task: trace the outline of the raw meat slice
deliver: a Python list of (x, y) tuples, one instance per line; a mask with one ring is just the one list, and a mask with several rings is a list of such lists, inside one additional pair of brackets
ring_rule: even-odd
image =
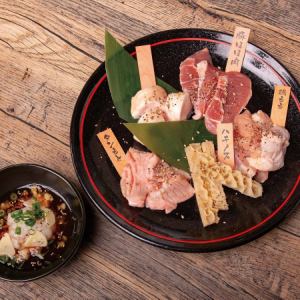
[(141, 207), (145, 207), (156, 210), (165, 210), (166, 213), (169, 213), (176, 208), (178, 203), (184, 202), (194, 195), (194, 190), (189, 181), (191, 179), (188, 173), (170, 166), (166, 163), (158, 158), (155, 154), (141, 151), (131, 148), (127, 151), (127, 163), (123, 171), (120, 184), (123, 196), (127, 199), (130, 206)]
[(193, 58), (195, 61), (196, 66), (199, 62), (200, 62), (204, 60), (208, 61), (208, 63), (212, 65), (212, 61), (211, 56), (209, 52), (208, 48), (203, 48), (205, 49), (202, 49), (196, 52), (188, 58)]
[(268, 179), (269, 173), (268, 171), (263, 171), (257, 170), (257, 172), (255, 176), (255, 180), (256, 180), (261, 183), (263, 183)]
[(208, 63), (208, 61), (202, 61), (197, 64), (197, 69), (199, 77), (197, 93), (197, 96), (193, 103), (195, 115), (194, 114), (193, 119), (199, 119), (203, 117), (208, 106), (214, 93), (218, 80), (219, 70)]
[(224, 76), (219, 76), (217, 84), (214, 95), (211, 100), (206, 110), (205, 115), (205, 123), (206, 127), (211, 133), (216, 134), (217, 128), (217, 124), (222, 122), (223, 121), (224, 111), (223, 107), (226, 102), (227, 97), (227, 93), (228, 79), (226, 75), (222, 75)]
[(199, 77), (195, 63), (195, 59), (189, 58), (183, 62), (180, 66), (180, 80), (182, 88), (184, 92), (188, 93), (192, 103), (197, 99)]
[(120, 182), (122, 194), (126, 197), (128, 201), (130, 206), (140, 207), (144, 207), (145, 198), (149, 192), (148, 178), (152, 178), (153, 174), (153, 169), (157, 164), (159, 162), (159, 158), (153, 153), (143, 152), (130, 148), (126, 155), (127, 159), (127, 163), (123, 170), (122, 177)]
[(247, 161), (248, 161), (250, 165), (258, 170), (265, 171), (276, 171), (284, 166), (284, 159), (287, 148), (289, 144), (289, 140), (290, 136), (288, 132), (285, 128), (274, 125), (269, 131), (263, 130), (263, 132), (260, 145), (261, 153), (260, 157), (255, 158), (251, 157), (247, 157)]
[(183, 91), (189, 94), (191, 102), (194, 103), (195, 100), (196, 102), (198, 92), (199, 80), (199, 75), (197, 69), (197, 64), (201, 62), (202, 61), (208, 61), (209, 64), (213, 64), (212, 63), (211, 57), (207, 48), (205, 48), (195, 53), (183, 61), (180, 65), (180, 81), (182, 88)]
[(168, 120), (168, 119), (164, 111), (159, 108), (154, 108), (156, 109), (150, 109), (145, 112), (140, 118), (138, 121), (138, 123), (151, 123), (164, 122)]
[(185, 120), (190, 114), (193, 106), (192, 105), (188, 94), (183, 92), (173, 93), (167, 94), (165, 90), (159, 86), (155, 86), (147, 88), (138, 91), (136, 94), (131, 100), (131, 113), (134, 118), (139, 118), (138, 123), (152, 123), (168, 121), (174, 121)]
[(247, 75), (237, 72), (230, 72), (226, 73), (222, 72), (224, 74), (228, 77), (227, 98), (226, 103), (224, 106), (224, 118), (223, 123), (229, 123), (233, 122), (235, 116), (239, 114), (247, 105), (252, 95), (252, 88), (251, 81)]
[(168, 121), (173, 121), (186, 120), (190, 114), (192, 109), (192, 104), (189, 97), (187, 93), (184, 93), (181, 92), (177, 93), (173, 93), (169, 94), (166, 101), (166, 105), (165, 112), (167, 116)]
[(261, 111), (254, 114), (252, 114), (247, 110), (234, 118), (234, 143), (236, 167), (244, 173), (251, 177), (255, 175), (258, 181), (263, 182), (268, 178), (268, 172), (280, 169), (284, 164), (284, 158), (289, 142), (289, 134), (286, 129), (272, 124), (272, 122), (268, 115)]
[(245, 175), (251, 178), (257, 173), (257, 171), (256, 169), (251, 167), (245, 158), (245, 157), (235, 146), (235, 153), (234, 151), (235, 157), (235, 168), (240, 171)]
[[(219, 76), (227, 76), (228, 80), (226, 101), (223, 106), (224, 112), (222, 122), (233, 122), (234, 117), (244, 109), (252, 95), (251, 80), (244, 74), (237, 72), (230, 72), (226, 73), (213, 66), (210, 56), (207, 49), (202, 50), (197, 52), (183, 61), (180, 66), (180, 81), (183, 91), (189, 93), (191, 101), (194, 107), (195, 114), (192, 118), (199, 119), (206, 115), (211, 102), (214, 96)], [(214, 133), (217, 122), (213, 118), (205, 119), (205, 122), (208, 130)], [(214, 103), (211, 105), (217, 110), (216, 106), (220, 107), (220, 104)], [(208, 113), (210, 116), (211, 112)]]
[(131, 105), (131, 114), (135, 119), (139, 118), (147, 111), (151, 109), (159, 108), (164, 104), (167, 97), (167, 93), (166, 92), (162, 87), (158, 86), (153, 86), (155, 87), (151, 87), (143, 89), (137, 92), (135, 96), (133, 98), (132, 96)]

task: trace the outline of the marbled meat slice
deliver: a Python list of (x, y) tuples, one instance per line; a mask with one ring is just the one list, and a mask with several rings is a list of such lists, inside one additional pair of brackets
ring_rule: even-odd
[(197, 64), (197, 69), (199, 77), (197, 95), (196, 100), (195, 98), (193, 102), (194, 108), (195, 115), (194, 113), (193, 119), (197, 120), (203, 117), (209, 104), (210, 104), (212, 98), (218, 81), (218, 77), (220, 72), (220, 70), (211, 65), (208, 61), (204, 60)]
[(205, 123), (206, 127), (211, 133), (216, 134), (217, 129), (217, 125), (223, 121), (224, 115), (224, 108), (223, 108), (227, 100), (227, 96), (228, 78), (226, 75), (221, 75), (223, 76), (219, 76), (214, 95), (211, 100), (206, 110), (205, 115)]
[[(183, 61), (180, 66), (180, 79), (181, 85), (184, 91), (189, 93), (194, 107), (195, 114), (192, 118), (196, 119), (200, 119), (208, 114), (210, 116), (205, 121), (208, 126), (208, 130), (215, 132), (216, 123), (211, 111), (219, 111), (220, 103), (214, 102), (211, 106), (210, 104), (214, 96), (219, 76), (227, 76), (228, 82), (226, 89), (227, 89), (227, 94), (226, 101), (223, 106), (224, 112), (222, 122), (233, 122), (234, 117), (239, 114), (249, 101), (252, 95), (251, 80), (244, 74), (237, 72), (230, 72), (226, 73), (213, 66), (210, 56), (207, 49), (202, 50), (197, 52)], [(210, 106), (210, 112), (206, 112)], [(219, 121), (220, 116), (218, 116)]]
[(199, 82), (199, 75), (197, 69), (197, 64), (201, 62), (202, 61), (208, 61), (208, 63), (212, 64), (212, 62), (211, 57), (207, 48), (205, 48), (195, 53), (184, 60), (180, 65), (180, 81), (182, 88), (183, 91), (189, 94), (192, 103), (197, 99)]

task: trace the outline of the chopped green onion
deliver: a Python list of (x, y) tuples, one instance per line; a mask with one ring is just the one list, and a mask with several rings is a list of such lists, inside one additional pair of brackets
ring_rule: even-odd
[(23, 212), (22, 216), (23, 220), (30, 218), (33, 218), (34, 216), (34, 215), (33, 211), (28, 210), (24, 212)]
[(44, 217), (44, 213), (41, 209), (40, 211), (35, 212), (35, 215), (36, 219), (40, 219)]
[(18, 197), (16, 193), (11, 193), (10, 196), (10, 200), (14, 202), (17, 201)]
[(0, 263), (6, 264), (9, 260), (9, 257), (6, 255), (1, 255), (0, 258)]
[(0, 212), (0, 218), (3, 218), (5, 214), (5, 211), (1, 209)]
[(21, 233), (21, 227), (16, 227), (15, 232), (15, 234), (20, 235)]
[(23, 222), (28, 226), (32, 227), (36, 222), (36, 220), (40, 219), (44, 217), (44, 212), (41, 208), (41, 204), (38, 202), (34, 202), (32, 205), (32, 210), (25, 210), (27, 211), (19, 210), (13, 211), (11, 214), (12, 218), (16, 221), (15, 222), (25, 221)]
[(17, 219), (22, 217), (23, 213), (23, 211), (21, 210), (16, 210), (11, 213), (12, 218)]
[(32, 205), (33, 210), (39, 210), (40, 208), (41, 207), (39, 202), (34, 202)]
[(33, 208), (33, 212), (34, 216), (38, 219), (42, 218), (44, 216), (44, 212), (41, 210), (41, 206), (39, 202), (35, 202), (35, 204), (34, 202), (32, 206)]
[(36, 220), (32, 218), (33, 219), (27, 219), (23, 222), (28, 226), (31, 227), (35, 225), (36, 221)]

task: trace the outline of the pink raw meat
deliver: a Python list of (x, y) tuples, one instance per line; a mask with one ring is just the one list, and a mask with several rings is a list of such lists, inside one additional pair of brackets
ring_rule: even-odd
[(224, 105), (224, 123), (228, 123), (233, 122), (235, 116), (239, 114), (247, 105), (252, 95), (252, 86), (251, 81), (248, 76), (242, 73), (236, 72), (230, 72), (226, 73), (222, 72), (222, 73), (227, 75), (228, 79), (227, 98), (226, 105)]
[(223, 76), (219, 76), (214, 95), (209, 103), (205, 113), (205, 123), (206, 127), (211, 133), (216, 134), (217, 129), (217, 125), (223, 121), (224, 115), (224, 111), (223, 107), (226, 102), (227, 96), (228, 77), (225, 75), (221, 75)]
[(127, 153), (127, 162), (122, 174), (120, 183), (122, 194), (127, 199), (130, 206), (139, 207), (145, 207), (155, 210), (165, 210), (166, 213), (169, 213), (176, 208), (178, 203), (184, 202), (194, 195), (194, 190), (189, 181), (191, 179), (188, 173), (182, 171), (170, 166), (153, 153), (145, 152), (130, 148)]
[(197, 64), (201, 62), (202, 61), (208, 61), (208, 63), (212, 64), (212, 62), (211, 57), (207, 48), (206, 48), (197, 52), (190, 56), (186, 59), (180, 64), (180, 81), (183, 91), (189, 94), (192, 104), (195, 100), (196, 102), (198, 92), (199, 80), (199, 75), (197, 69)]
[[(213, 66), (211, 58), (207, 49), (204, 49), (197, 52), (183, 61), (180, 66), (180, 80), (183, 91), (189, 93), (194, 107), (195, 114), (192, 118), (199, 119), (205, 116), (205, 123), (209, 131), (215, 134), (216, 132), (216, 126), (218, 122), (233, 122), (234, 117), (239, 114), (242, 110), (246, 106), (252, 95), (251, 80), (244, 74), (237, 72), (230, 72), (226, 73)], [(219, 76), (226, 76), (228, 83), (226, 86), (227, 95), (226, 100), (222, 105), (215, 100), (211, 105), (211, 103), (215, 95)]]
[(205, 60), (204, 60), (197, 64), (197, 69), (199, 77), (197, 94), (197, 98), (193, 101), (195, 116), (194, 114), (193, 119), (199, 119), (203, 117), (208, 106), (214, 94), (215, 89), (218, 81), (219, 71), (218, 69), (214, 67)]

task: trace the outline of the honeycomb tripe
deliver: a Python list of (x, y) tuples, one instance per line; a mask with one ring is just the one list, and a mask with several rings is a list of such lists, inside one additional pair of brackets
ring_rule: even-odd
[(208, 166), (215, 164), (215, 157), (212, 156), (211, 148), (204, 144), (204, 149), (210, 152), (210, 154), (206, 153), (202, 156), (197, 155), (202, 152), (203, 154), (201, 144), (192, 144), (185, 149), (190, 168), (192, 174), (197, 202), (199, 209), (202, 222), (204, 227), (219, 222), (218, 214), (219, 210), (228, 210), (228, 205), (226, 201), (226, 197), (221, 183), (210, 176), (208, 171)]
[(219, 222), (218, 211), (221, 210), (227, 210), (228, 206), (222, 185), (224, 185), (250, 197), (256, 198), (261, 196), (263, 191), (261, 184), (244, 175), (239, 170), (234, 170), (229, 166), (221, 162), (217, 162), (213, 143), (209, 141), (198, 143), (191, 144), (187, 147), (185, 149), (195, 189), (197, 202), (199, 208), (203, 226), (207, 226)]

